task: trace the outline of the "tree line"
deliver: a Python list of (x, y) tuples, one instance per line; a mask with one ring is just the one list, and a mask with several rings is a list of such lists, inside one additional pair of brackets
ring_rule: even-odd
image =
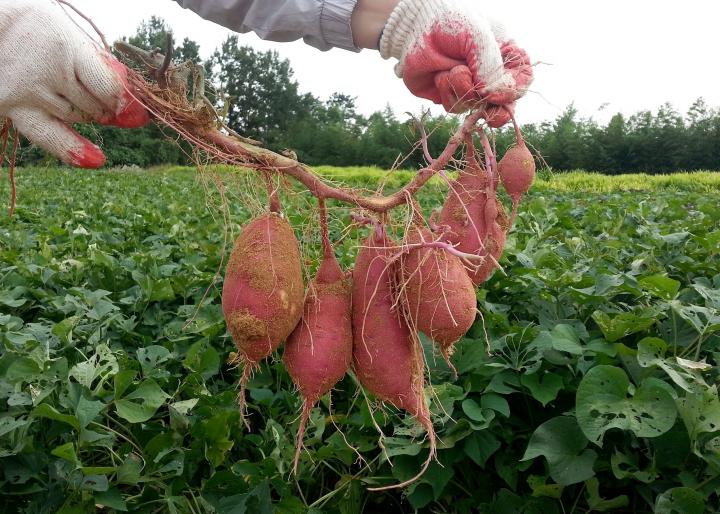
[[(415, 168), (423, 165), (423, 154), (416, 146), (420, 136), (416, 120), (400, 118), (389, 105), (382, 111), (366, 116), (358, 113), (354, 98), (339, 92), (324, 101), (309, 93), (301, 94), (290, 63), (272, 51), (260, 52), (241, 44), (237, 36), (230, 36), (207, 60), (201, 61), (199, 44), (187, 38), (176, 46), (174, 56), (178, 59), (204, 65), (208, 79), (215, 86), (217, 107), (226, 114), (228, 125), (239, 133), (262, 142), (274, 150), (292, 149), (301, 161), (314, 165), (399, 167)], [(604, 124), (593, 119), (580, 117), (572, 105), (553, 121), (523, 126), (527, 141), (537, 152), (539, 161), (557, 171), (584, 169), (610, 174), (632, 172), (662, 173), (685, 170), (720, 170), (720, 111), (699, 98), (686, 114), (681, 113), (667, 103), (654, 112), (642, 111), (628, 117), (618, 113)], [(135, 165), (142, 167), (166, 164), (189, 164), (190, 148), (178, 145), (175, 134), (154, 125), (131, 131), (91, 125), (80, 127), (81, 133), (100, 143), (106, 152), (109, 166)], [(145, 49), (164, 48), (169, 28), (161, 18), (154, 17), (142, 24), (128, 42)], [(430, 137), (430, 151), (438, 155), (457, 126), (457, 118), (449, 116), (427, 116), (424, 122)], [(21, 165), (52, 163), (53, 159), (40, 150), (26, 145), (20, 155)], [(505, 129), (497, 132), (497, 145), (501, 151), (513, 143), (513, 131)]]

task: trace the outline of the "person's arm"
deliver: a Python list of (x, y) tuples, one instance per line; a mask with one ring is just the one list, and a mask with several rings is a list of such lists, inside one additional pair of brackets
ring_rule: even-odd
[(505, 106), (512, 108), (515, 101), (525, 94), (533, 78), (532, 66), (526, 53), (508, 37), (501, 26), (488, 17), (485, 4), (471, 0), (174, 0), (207, 19), (239, 32), (254, 32), (263, 39), (275, 41), (302, 40), (324, 51), (334, 47), (357, 51), (361, 48), (377, 49), (385, 59), (394, 58), (399, 61), (396, 71), (414, 95), (443, 105), (449, 112), (460, 112), (477, 107), (486, 107), (488, 123), (498, 127), (508, 121), (510, 115)]
[(181, 6), (194, 12), (204, 18), (237, 32), (254, 32), (262, 39), (280, 42), (294, 41), (300, 39), (321, 50), (328, 50), (334, 47), (355, 51), (360, 50), (353, 38), (351, 26), (351, 19), (357, 4), (357, 0), (174, 0)]
[(54, 0), (0, 0), (0, 118), (9, 118), (18, 131), (35, 144), (74, 166), (89, 168), (101, 167), (106, 161), (102, 151), (71, 128), (70, 124), (94, 121), (105, 124), (128, 128), (141, 126), (149, 122), (149, 115), (130, 94), (126, 68), (87, 36)]

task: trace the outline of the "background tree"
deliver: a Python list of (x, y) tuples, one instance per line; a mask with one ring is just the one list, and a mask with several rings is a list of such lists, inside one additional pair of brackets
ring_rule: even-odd
[(212, 56), (210, 66), (217, 86), (223, 93), (229, 103), (227, 117), (228, 125), (237, 132), (249, 137), (259, 139), (270, 145), (278, 141), (294, 121), (308, 115), (313, 102), (310, 98), (300, 95), (298, 83), (293, 79), (293, 73), (288, 60), (281, 59), (275, 51), (259, 52), (248, 46), (239, 46), (238, 36), (230, 36)]

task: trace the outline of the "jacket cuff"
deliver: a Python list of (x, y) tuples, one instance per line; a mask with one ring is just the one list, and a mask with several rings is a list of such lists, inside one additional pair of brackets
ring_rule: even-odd
[(360, 50), (354, 42), (351, 26), (351, 19), (354, 11), (357, 4), (357, 0), (324, 0), (321, 11), (320, 22), (322, 37), (328, 45), (350, 51), (359, 52)]

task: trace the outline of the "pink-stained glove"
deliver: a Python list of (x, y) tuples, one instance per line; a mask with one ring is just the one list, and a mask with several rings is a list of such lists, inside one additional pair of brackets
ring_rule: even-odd
[(513, 108), (515, 102), (525, 94), (533, 79), (533, 70), (527, 53), (506, 35), (501, 25), (483, 15), (483, 2), (472, 0), (401, 0), (390, 16), (380, 41), (380, 52), (385, 59), (394, 58), (400, 60), (395, 71), (414, 95), (443, 105), (448, 112), (461, 113), (473, 108), (485, 107), (487, 122), (495, 128), (509, 122), (510, 116), (505, 107)]
[(97, 168), (104, 164), (106, 158), (99, 148), (78, 134), (69, 124), (94, 121), (124, 128), (133, 128), (145, 125), (149, 120), (148, 112), (131, 96), (127, 79), (128, 69), (96, 44), (69, 16), (55, 0), (0, 0), (0, 116), (11, 119), (17, 130), (31, 141), (71, 165), (84, 168)]

